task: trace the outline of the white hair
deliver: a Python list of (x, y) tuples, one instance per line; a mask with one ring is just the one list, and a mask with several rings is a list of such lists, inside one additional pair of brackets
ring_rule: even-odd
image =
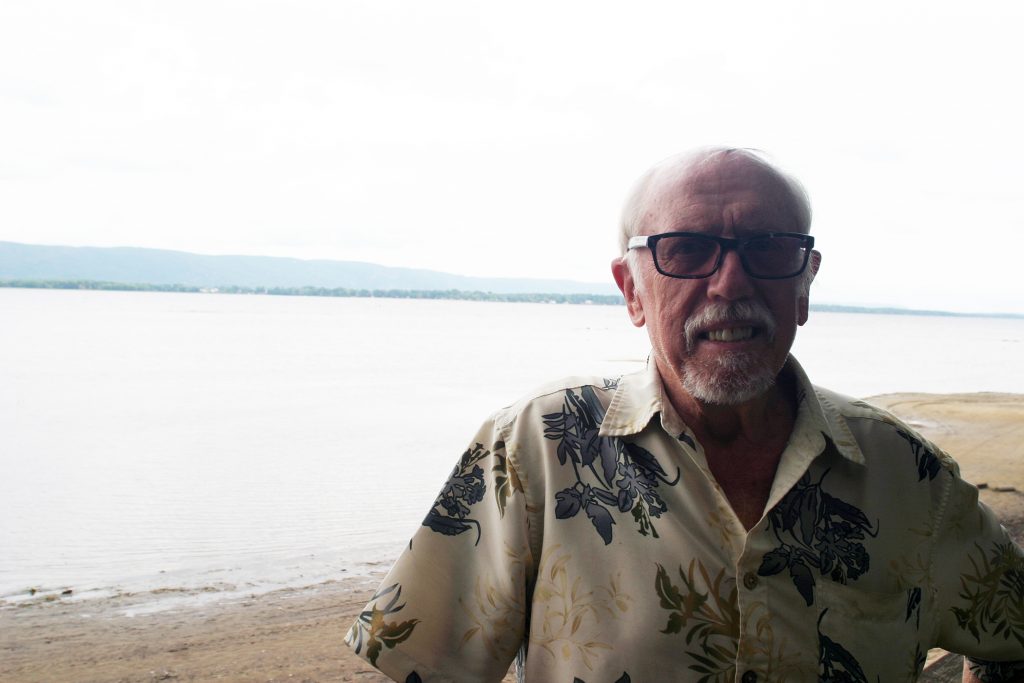
[[(758, 150), (746, 148), (708, 147), (667, 158), (649, 169), (636, 181), (624, 204), (620, 221), (620, 254), (629, 257), (627, 249), (629, 238), (638, 234), (644, 213), (654, 186), (654, 180), (668, 172), (681, 170), (690, 173), (732, 156), (740, 157), (759, 166), (780, 182), (785, 190), (784, 195), (776, 198), (788, 204), (786, 208), (792, 212), (794, 220), (793, 231), (808, 233), (811, 225), (811, 207), (806, 191), (796, 178), (788, 174), (769, 161), (768, 156)], [(632, 270), (635, 264), (632, 259), (628, 259)]]

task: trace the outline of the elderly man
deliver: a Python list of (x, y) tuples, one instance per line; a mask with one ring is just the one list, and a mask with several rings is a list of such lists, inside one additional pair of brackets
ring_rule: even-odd
[(1024, 657), (1024, 558), (947, 456), (895, 418), (868, 405), (813, 386), (788, 350), (808, 315), (808, 290), (819, 265), (806, 197), (798, 184), (750, 151), (714, 148), (667, 160), (644, 175), (628, 201), (623, 219), (622, 254), (611, 266), (633, 324), (647, 328), (653, 349), (646, 370), (619, 378), (574, 378), (546, 387), (492, 416), (467, 448), (416, 535), (346, 638), (352, 648), (397, 681), (498, 681), (518, 654), (519, 674), (529, 681), (599, 683), (665, 681), (914, 681), (933, 646), (979, 658), (973, 670), (982, 680), (1013, 680)]

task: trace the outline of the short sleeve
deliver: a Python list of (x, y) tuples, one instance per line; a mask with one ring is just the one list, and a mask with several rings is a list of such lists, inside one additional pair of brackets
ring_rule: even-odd
[(990, 509), (978, 501), (978, 490), (951, 472), (952, 480), (933, 559), (938, 625), (938, 646), (974, 659), (1003, 663), (1024, 660), (1024, 555)]
[(529, 541), (529, 523), (525, 495), (519, 474), (510, 461), (506, 445), (492, 419), (482, 427), (458, 461), (416, 534), (347, 634), (346, 643), (358, 654), (395, 681), (501, 681), (522, 644), (526, 630), (527, 586), (532, 577), (533, 557)]

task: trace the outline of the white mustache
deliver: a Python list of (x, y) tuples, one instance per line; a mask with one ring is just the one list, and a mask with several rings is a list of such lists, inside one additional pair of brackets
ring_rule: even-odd
[(685, 340), (688, 350), (692, 350), (701, 331), (715, 325), (736, 323), (735, 326), (750, 325), (762, 328), (770, 340), (774, 338), (776, 327), (775, 321), (771, 313), (764, 304), (757, 302), (735, 302), (730, 304), (720, 303), (711, 303), (686, 320), (684, 327)]

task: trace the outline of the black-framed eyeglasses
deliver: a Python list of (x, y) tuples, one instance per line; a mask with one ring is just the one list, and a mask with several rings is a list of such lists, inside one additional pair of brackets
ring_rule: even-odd
[(746, 274), (759, 279), (784, 279), (798, 276), (806, 268), (814, 242), (814, 237), (802, 233), (786, 232), (767, 232), (741, 238), (729, 238), (693, 232), (669, 232), (654, 235), (632, 236), (628, 243), (628, 250), (646, 247), (651, 250), (656, 269), (664, 276), (685, 279), (708, 278), (720, 268), (727, 250), (736, 250)]

